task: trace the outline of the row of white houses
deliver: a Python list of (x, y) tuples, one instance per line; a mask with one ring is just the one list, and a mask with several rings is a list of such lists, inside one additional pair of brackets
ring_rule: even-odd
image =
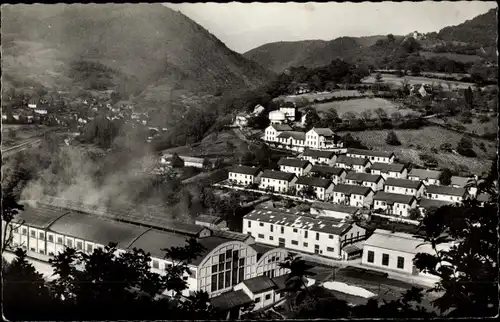
[(343, 151), (343, 142), (334, 133), (330, 128), (314, 128), (306, 132), (298, 131), (294, 131), (289, 125), (283, 124), (271, 124), (265, 129), (264, 133), (263, 140), (270, 144), (280, 148), (301, 152), (308, 148), (322, 150)]

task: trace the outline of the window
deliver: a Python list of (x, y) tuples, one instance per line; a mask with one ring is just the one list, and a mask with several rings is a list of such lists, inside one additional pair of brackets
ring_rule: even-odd
[(265, 300), (269, 300), (271, 298), (271, 294), (267, 294), (266, 296), (265, 294)]
[(367, 262), (372, 263), (374, 263), (374, 252), (372, 251), (368, 251), (367, 258)]
[(259, 303), (261, 299), (260, 297), (256, 297), (254, 301), (254, 303)]
[(269, 236), (269, 240), (274, 240), (273, 236)]
[(262, 234), (258, 234), (258, 238), (264, 238), (266, 237)]
[(400, 269), (404, 269), (404, 257), (402, 257), (398, 256), (397, 261), (397, 268)]
[(251, 228), (251, 221), (248, 221), (248, 228)]
[(329, 239), (333, 239), (333, 235), (329, 235)]
[(217, 291), (217, 274), (213, 274), (211, 277), (211, 291), (213, 292)]
[(219, 270), (217, 268), (219, 267), (216, 265), (212, 265), (212, 274), (217, 272)]
[(291, 243), (293, 245), (298, 245), (298, 241), (294, 240), (292, 240)]
[(304, 233), (304, 238), (308, 238), (308, 232), (306, 229)]
[(220, 272), (224, 270), (224, 263), (219, 263), (218, 266), (218, 271)]
[(264, 223), (259, 223), (259, 226), (262, 227), (264, 226)]
[(273, 226), (274, 225), (270, 224), (270, 232), (273, 232)]
[(232, 249), (231, 251), (230, 249), (226, 251), (226, 260), (229, 260), (232, 256)]
[(327, 247), (327, 251), (330, 252), (334, 252), (334, 248), (332, 247)]
[[(63, 238), (61, 237), (57, 237), (57, 244), (62, 245), (63, 243)], [(91, 246), (90, 244), (89, 246)]]
[(32, 247), (31, 249), (30, 247), (30, 251), (35, 252), (36, 250), (36, 249)]
[(48, 235), (48, 240), (49, 242), (53, 242), (54, 240), (53, 235)]
[(67, 240), (67, 247), (73, 248), (72, 247), (72, 240)]
[(45, 238), (45, 234), (42, 232), (40, 232), (39, 235), (39, 239), (44, 239)]
[(35, 238), (36, 236), (36, 232), (33, 230), (31, 230), (30, 233), (31, 237)]
[(385, 266), (389, 266), (389, 255), (387, 254), (383, 254), (382, 257), (382, 265)]
[[(91, 253), (93, 250), (93, 246), (91, 244), (87, 244), (87, 252)], [(62, 242), (62, 237), (61, 240)]]
[(158, 260), (153, 260), (152, 263), (153, 268), (158, 269), (159, 269), (159, 264)]
[(293, 230), (294, 233), (297, 233), (298, 230), (295, 228)]
[(225, 254), (220, 254), (219, 257), (219, 263), (221, 263), (225, 261)]
[(281, 234), (284, 234), (284, 228), (282, 225), (281, 230)]
[(304, 247), (308, 247), (308, 243), (306, 242), (304, 242), (303, 245)]

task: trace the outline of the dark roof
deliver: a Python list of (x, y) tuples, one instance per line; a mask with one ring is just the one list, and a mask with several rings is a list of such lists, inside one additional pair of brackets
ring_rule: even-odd
[(175, 247), (182, 247), (186, 245), (186, 239), (189, 237), (173, 233), (150, 229), (144, 233), (140, 236), (128, 246), (129, 249), (138, 248), (150, 253), (153, 257), (162, 258), (165, 256), (165, 252), (160, 250), (164, 248)]
[(300, 176), (296, 182), (296, 184), (312, 186), (317, 187), (327, 188), (331, 185), (333, 184), (331, 180), (313, 177), (305, 176)]
[(413, 189), (417, 189), (424, 184), (420, 181), (411, 180), (407, 179), (388, 178), (385, 182), (385, 186), (393, 186), (407, 188)]
[(334, 134), (334, 132), (329, 128), (314, 128), (311, 130), (313, 130), (317, 133), (322, 136), (329, 137), (333, 136)]
[(372, 189), (368, 187), (361, 186), (355, 185), (341, 184), (339, 184), (334, 187), (333, 191), (336, 192), (340, 192), (349, 195), (353, 194), (366, 196)]
[(371, 169), (374, 170), (378, 170), (382, 172), (393, 172), (402, 173), (403, 171), (406, 167), (404, 164), (394, 163), (391, 164), (383, 163), (376, 162), (371, 165)]
[(252, 299), (242, 290), (236, 291), (229, 291), (217, 296), (210, 299), (211, 305), (218, 309), (223, 311), (227, 311), (231, 309), (244, 306), (253, 303)]
[(433, 199), (432, 199), (423, 198), (419, 200), (419, 207), (425, 208), (426, 209), (434, 207), (438, 208), (442, 206), (449, 205), (453, 205), (453, 203), (451, 202)]
[(348, 148), (347, 150), (347, 154), (351, 154), (368, 156), (379, 157), (385, 157), (390, 158), (390, 157), (395, 154), (393, 152), (377, 151), (361, 149)]
[(303, 169), (308, 165), (310, 164), (309, 161), (295, 158), (281, 158), (278, 163), (278, 165), (283, 166), (281, 165), (286, 166), (295, 167)]
[(360, 208), (345, 205), (329, 203), (325, 202), (313, 202), (311, 206), (312, 208), (328, 210), (340, 212), (345, 213), (354, 214), (358, 212)]
[(489, 202), (489, 201), (491, 197), (492, 196), (486, 193), (480, 193), (477, 197), (477, 201), (482, 202)]
[(432, 170), (416, 169), (412, 169), (408, 174), (408, 176), (412, 176), (417, 177), (422, 180), (429, 179), (439, 179), (439, 177), (441, 173), (440, 171)]
[(366, 165), (369, 161), (368, 159), (364, 158), (346, 157), (348, 156), (342, 155), (337, 158), (336, 163), (342, 164), (353, 165)]
[(306, 148), (304, 152), (303, 151), (303, 156), (309, 156), (314, 157), (331, 159), (335, 154), (333, 151), (330, 151), (318, 150)]
[(258, 175), (259, 172), (261, 172), (261, 169), (257, 167), (246, 166), (240, 165), (236, 165), (227, 170), (230, 172), (238, 173), (247, 175), (251, 175), (255, 176)]
[(256, 277), (244, 280), (243, 283), (253, 294), (259, 294), (266, 291), (276, 288), (276, 286), (273, 281), (269, 277), (265, 275), (260, 275), (262, 276), (256, 276)]
[(280, 225), (293, 227), (331, 234), (340, 235), (352, 227), (353, 222), (349, 220), (329, 218), (328, 219), (322, 218), (314, 218), (309, 214), (292, 212), (285, 209), (267, 208), (258, 208), (243, 217), (246, 219)]
[(280, 276), (272, 278), (272, 280), (276, 286), (276, 289), (277, 291), (282, 290), (286, 288), (286, 282), (289, 276), (288, 274), (285, 274)]
[(296, 140), (305, 140), (305, 134), (304, 132), (296, 131), (284, 131), (277, 136), (278, 138), (282, 138), (287, 139), (291, 137), (295, 139)]
[(321, 165), (313, 165), (311, 169), (311, 172), (315, 172), (316, 173), (334, 175), (339, 176), (342, 172), (346, 172), (346, 170), (342, 168), (337, 167), (333, 167)]
[(397, 194), (393, 193), (389, 193), (381, 191), (377, 191), (374, 196), (374, 200), (379, 200), (384, 201), (390, 204), (394, 203), (407, 204), (411, 204), (415, 198), (415, 196), (411, 195)]
[(69, 210), (51, 207), (46, 205), (29, 201), (24, 201), (20, 203), (24, 206), (24, 210), (19, 212), (17, 216), (15, 217), (14, 221), (23, 221), (26, 225), (42, 229), (49, 227), (53, 222), (62, 216), (69, 213)]
[(456, 176), (452, 176), (450, 185), (453, 186), (457, 186), (461, 188), (464, 188), (467, 184), (469, 180), (474, 179), (471, 177), (466, 177)]
[(198, 215), (195, 219), (195, 221), (204, 222), (204, 223), (215, 224), (216, 224), (223, 220), (219, 217), (210, 215), (205, 215), (201, 214), (203, 215)]
[(383, 179), (381, 175), (377, 175), (365, 173), (350, 172), (346, 177), (346, 179), (358, 181), (371, 182), (377, 183), (379, 180)]
[(73, 212), (71, 212), (56, 220), (49, 228), (52, 231), (60, 234), (67, 235), (77, 238), (98, 243), (103, 245), (107, 245), (111, 242), (117, 243), (119, 248), (125, 248), (148, 229), (143, 227), (133, 225), (104, 219), (84, 214)]
[(465, 188), (457, 188), (445, 186), (441, 186), (431, 185), (427, 187), (427, 191), (426, 192), (430, 194), (438, 194), (447, 195), (458, 196), (463, 197), (464, 196), (466, 192)]
[(295, 176), (296, 178), (295, 174), (291, 173), (278, 171), (270, 170), (265, 170), (262, 176), (262, 178), (267, 178), (280, 180), (291, 181)]
[(244, 242), (253, 237), (250, 235), (232, 231), (217, 230), (213, 230), (212, 235), (213, 236), (219, 237), (227, 239), (239, 241)]
[(291, 131), (293, 130), (289, 125), (285, 124), (272, 124), (271, 126), (277, 131)]

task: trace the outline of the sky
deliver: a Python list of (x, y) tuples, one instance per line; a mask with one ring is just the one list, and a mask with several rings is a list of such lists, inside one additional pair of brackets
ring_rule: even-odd
[(405, 35), (415, 31), (423, 33), (438, 31), (444, 27), (459, 24), (498, 6), (494, 1), (476, 1), (438, 2), (424, 1), (426, 2), (344, 3), (293, 3), (239, 3), (235, 2), (225, 3), (180, 3), (176, 4), (164, 3), (170, 8), (178, 10), (211, 32), (233, 50), (242, 53), (269, 42), (307, 40), (316, 39), (329, 40), (344, 36), (352, 37), (393, 34), (398, 35)]

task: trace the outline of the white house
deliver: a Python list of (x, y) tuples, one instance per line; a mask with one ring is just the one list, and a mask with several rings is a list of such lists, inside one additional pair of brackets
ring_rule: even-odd
[(366, 230), (358, 226), (351, 220), (340, 220), (332, 218), (314, 218), (305, 213), (293, 213), (287, 209), (267, 208), (258, 208), (243, 217), (243, 234), (250, 234), (255, 238), (256, 242), (306, 253), (319, 254), (330, 258), (339, 259), (348, 257), (342, 249), (348, 245), (366, 238)]
[(347, 171), (343, 168), (334, 167), (321, 165), (313, 165), (310, 171), (310, 173), (323, 178), (331, 179), (334, 184), (344, 183), (345, 179), (347, 175)]
[(474, 196), (476, 196), (477, 192), (477, 188), (472, 186), (468, 188), (467, 189), (466, 187), (470, 180), (474, 180), (476, 178), (474, 177), (470, 177), (452, 176), (450, 186), (456, 188), (466, 188), (469, 195)]
[[(393, 232), (386, 230), (376, 229), (372, 235), (364, 242), (362, 260), (362, 265), (379, 270), (389, 272), (397, 272), (415, 276), (432, 277), (429, 273), (420, 272), (415, 266), (413, 261), (417, 253), (422, 253), (435, 254), (435, 251), (425, 242), (423, 238), (417, 238), (411, 234), (397, 232)], [(448, 244), (441, 244), (436, 247), (440, 250), (450, 249)], [(437, 281), (440, 278), (435, 277)]]
[[(187, 156), (183, 156), (179, 155), (179, 158), (183, 160), (184, 164), (184, 167), (190, 167), (203, 168), (204, 166), (204, 159), (202, 158), (193, 157)], [(161, 152), (160, 163), (163, 164), (169, 164), (171, 159), (174, 155), (172, 154)]]
[(422, 196), (424, 192), (425, 187), (421, 181), (417, 181), (406, 179), (402, 179), (388, 178), (385, 182), (384, 191), (386, 192), (398, 194), (412, 195), (418, 198)]
[(290, 188), (294, 187), (297, 180), (297, 176), (292, 173), (270, 170), (265, 170), (261, 176), (259, 188), (265, 190), (269, 189), (270, 190), (276, 192), (284, 193), (289, 192)]
[(449, 201), (445, 201), (436, 199), (432, 199), (422, 198), (418, 201), (418, 207), (422, 214), (424, 214), (428, 211), (433, 208), (439, 208), (446, 205), (453, 205), (454, 203)]
[(317, 164), (332, 165), (335, 163), (336, 158), (336, 154), (332, 151), (318, 150), (306, 148), (303, 153), (301, 157), (302, 159), (307, 160), (313, 164)]
[(335, 166), (338, 167), (350, 170), (353, 170), (357, 172), (366, 172), (367, 169), (371, 167), (371, 163), (368, 159), (364, 158), (358, 158), (348, 157), (344, 155), (340, 155), (335, 162)]
[(358, 185), (362, 186), (369, 187), (375, 192), (384, 189), (384, 182), (385, 182), (384, 178), (380, 175), (371, 174), (359, 172), (350, 172), (346, 177), (345, 183), (352, 185)]
[(293, 158), (281, 158), (278, 162), (279, 168), (280, 166), (280, 171), (284, 172), (293, 173), (297, 176), (302, 176), (306, 174), (311, 170), (312, 166), (310, 162), (306, 160), (304, 160)]
[(414, 168), (409, 172), (408, 177), (408, 179), (418, 181), (422, 181), (425, 186), (432, 185), (440, 185), (439, 176), (440, 178), (441, 172), (442, 171), (418, 169)]
[(374, 193), (372, 188), (355, 185), (339, 184), (334, 187), (333, 192), (333, 202), (335, 203), (353, 206), (356, 207), (364, 207), (369, 208), (372, 203)]
[(311, 206), (310, 211), (311, 215), (322, 217), (329, 217), (339, 219), (347, 219), (351, 218), (361, 212), (360, 211), (359, 208), (345, 205), (328, 203), (329, 202), (314, 202)]
[(235, 286), (232, 290), (237, 291), (241, 290), (253, 301), (254, 305), (253, 310), (255, 311), (272, 306), (276, 301), (276, 295), (275, 291), (274, 291), (277, 287), (270, 277), (264, 275), (260, 275), (250, 279), (244, 280)]
[(334, 149), (343, 147), (343, 143), (336, 137), (331, 129), (327, 128), (313, 128), (306, 133), (306, 146), (310, 148), (317, 149)]
[(347, 151), (346, 155), (349, 157), (358, 158), (366, 158), (372, 162), (372, 163), (376, 162), (383, 163), (393, 163), (395, 158), (395, 156), (393, 152), (374, 151), (370, 150), (358, 149), (348, 148)]
[(195, 219), (195, 224), (197, 225), (206, 227), (210, 229), (227, 229), (227, 222), (220, 217), (211, 215), (201, 214), (202, 215), (198, 215)]
[[(320, 200), (330, 200), (332, 192), (334, 186), (331, 180), (314, 177), (306, 176), (300, 176), (296, 182), (296, 190), (298, 195), (302, 195), (301, 192), (311, 187), (313, 191), (316, 198)], [(309, 199), (309, 196), (304, 196)]]
[(35, 100), (30, 100), (28, 103), (28, 108), (32, 109), (36, 109), (37, 107), (37, 101)]
[(257, 167), (252, 167), (248, 166), (236, 165), (228, 170), (228, 179), (231, 183), (236, 184), (243, 185), (247, 186), (251, 184), (258, 184), (260, 180), (260, 176), (262, 175), (262, 170)]
[(404, 164), (394, 163), (384, 163), (376, 162), (371, 165), (371, 173), (374, 174), (381, 175), (385, 179), (390, 178), (407, 179), (407, 168)]
[(271, 125), (276, 124), (281, 124), (285, 122), (286, 118), (285, 114), (282, 112), (278, 110), (273, 111), (269, 112), (269, 118)]
[(265, 129), (265, 133), (264, 140), (270, 142), (277, 142), (277, 138), (280, 133), (286, 131), (291, 131), (292, 129), (289, 125), (283, 124), (271, 124)]
[(279, 109), (280, 112), (283, 113), (286, 118), (287, 119), (291, 121), (295, 121), (296, 117), (296, 107), (294, 106), (281, 106)]
[(235, 125), (240, 127), (244, 127), (248, 125), (248, 117), (246, 114), (242, 113), (235, 115), (235, 119), (234, 123)]
[(36, 109), (35, 108), (34, 113), (42, 115), (45, 115), (49, 112), (45, 109)]
[(439, 186), (429, 185), (426, 190), (426, 196), (428, 199), (432, 199), (453, 202), (461, 202), (469, 196), (465, 188), (457, 188), (445, 186)]
[(384, 210), (386, 214), (395, 215), (397, 216), (408, 217), (410, 209), (414, 209), (417, 205), (417, 201), (414, 195), (410, 195), (398, 194), (394, 193), (390, 193), (379, 191), (374, 194), (373, 201), (373, 209), (375, 210), (380, 209)]
[(265, 109), (262, 105), (261, 105), (259, 104), (255, 106), (253, 112), (251, 113), (255, 116), (258, 116), (259, 115), (266, 110)]
[(298, 131), (285, 131), (278, 134), (277, 139), (278, 147), (294, 151), (300, 152), (304, 150), (305, 144), (305, 133)]

